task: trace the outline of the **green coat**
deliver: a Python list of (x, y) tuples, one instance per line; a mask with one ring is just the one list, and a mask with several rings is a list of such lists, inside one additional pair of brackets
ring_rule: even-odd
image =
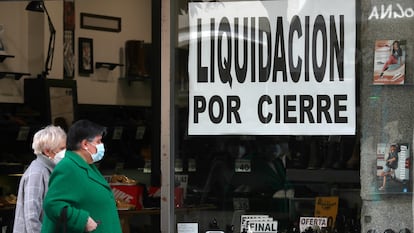
[[(94, 164), (88, 164), (77, 154), (71, 151), (67, 151), (64, 158), (55, 168), (50, 177), (49, 184), (49, 190), (45, 198), (43, 206), (45, 214), (41, 231), (43, 233), (56, 233), (56, 223), (59, 223), (60, 214), (63, 207), (67, 206), (67, 233), (83, 233), (87, 222), (88, 216), (92, 217), (95, 221), (101, 221), (94, 233), (122, 233), (120, 222), (114, 196), (108, 183)], [(57, 231), (62, 233), (62, 230)]]

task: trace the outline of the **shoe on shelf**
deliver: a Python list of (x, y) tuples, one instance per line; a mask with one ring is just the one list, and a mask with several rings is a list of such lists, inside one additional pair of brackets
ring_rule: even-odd
[(136, 185), (137, 183), (137, 181), (133, 179), (126, 177), (128, 176), (122, 175), (113, 175), (111, 178), (111, 183), (118, 183), (132, 185)]
[(292, 189), (286, 189), (288, 190), (282, 189), (284, 190), (280, 190), (276, 191), (273, 195), (273, 198), (282, 198), (293, 199), (294, 197), (294, 190)]
[(404, 228), (400, 230), (399, 233), (411, 233), (411, 232), (408, 228)]

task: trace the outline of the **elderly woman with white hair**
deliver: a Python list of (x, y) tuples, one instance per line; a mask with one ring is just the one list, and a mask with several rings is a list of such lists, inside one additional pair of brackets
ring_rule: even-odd
[(56, 164), (64, 157), (66, 149), (66, 134), (64, 130), (57, 126), (50, 125), (36, 132), (33, 138), (32, 148), (36, 157), (31, 163), (24, 173), (20, 181), (18, 192), (15, 215), (13, 233), (37, 233), (41, 232), (43, 216), (43, 201), (47, 191), (48, 191), (48, 184), (50, 175)]

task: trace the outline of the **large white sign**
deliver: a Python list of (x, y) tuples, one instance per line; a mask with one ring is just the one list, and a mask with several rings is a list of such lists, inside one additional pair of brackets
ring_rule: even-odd
[(355, 2), (338, 0), (283, 0), (281, 1), (256, 1), (197, 3), (189, 3), (189, 25), (190, 29), (189, 50), (189, 135), (219, 135), (223, 134), (266, 135), (351, 135), (355, 133), (356, 120), (355, 103), (355, 64), (356, 32)]

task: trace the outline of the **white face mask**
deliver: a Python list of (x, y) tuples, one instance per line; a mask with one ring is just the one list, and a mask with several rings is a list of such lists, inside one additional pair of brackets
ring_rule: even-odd
[(104, 144), (102, 143), (96, 144), (96, 145), (92, 143), (89, 143), (92, 145), (96, 147), (96, 153), (92, 154), (86, 147), (85, 149), (91, 156), (93, 162), (97, 162), (101, 160), (104, 156), (105, 151)]
[(60, 152), (56, 153), (54, 158), (52, 160), (55, 164), (59, 163), (64, 157), (65, 155), (66, 149), (61, 150)]
[(104, 144), (102, 143), (95, 145), (97, 152), (95, 154), (91, 154), (91, 155), (93, 162), (97, 162), (101, 160), (104, 156), (105, 151)]

